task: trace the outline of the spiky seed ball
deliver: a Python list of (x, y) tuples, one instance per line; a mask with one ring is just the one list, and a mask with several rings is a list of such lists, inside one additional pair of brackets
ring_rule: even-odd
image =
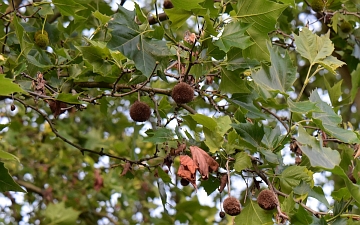
[(173, 90), (172, 91), (172, 97), (177, 104), (183, 104), (188, 103), (192, 101), (194, 97), (194, 90), (189, 84), (182, 82), (174, 86)]
[(275, 208), (276, 208), (277, 204), (276, 197), (273, 191), (267, 189), (263, 189), (259, 194), (257, 198), (258, 205), (265, 210), (271, 210)]
[(344, 21), (340, 26), (341, 31), (345, 33), (349, 33), (352, 29), (352, 26), (350, 22), (346, 21)]
[(131, 105), (130, 110), (130, 116), (134, 121), (139, 122), (143, 122), (149, 119), (151, 114), (151, 110), (149, 106), (145, 103), (143, 102), (137, 101), (133, 104)]
[(238, 199), (234, 197), (229, 197), (224, 200), (223, 205), (224, 210), (228, 215), (235, 216), (240, 214), (241, 210), (241, 208), (240, 203)]
[(219, 213), (220, 218), (224, 218), (225, 216), (225, 212), (221, 211)]
[(35, 36), (35, 41), (36, 45), (37, 45), (42, 48), (47, 46), (49, 43), (49, 39), (47, 33), (46, 34), (44, 33), (40, 33)]
[(319, 12), (323, 11), (323, 9), (325, 5), (324, 1), (322, 0), (313, 0), (311, 4), (311, 8), (314, 10), (312, 11)]
[(180, 182), (182, 186), (186, 186), (189, 185), (189, 181), (183, 178), (180, 180)]
[(172, 0), (165, 0), (163, 4), (163, 8), (166, 9), (170, 9), (174, 7), (171, 1)]
[(46, 34), (44, 35), (48, 36), (48, 33), (44, 30), (39, 30), (35, 33), (34, 38), (35, 38), (40, 34)]

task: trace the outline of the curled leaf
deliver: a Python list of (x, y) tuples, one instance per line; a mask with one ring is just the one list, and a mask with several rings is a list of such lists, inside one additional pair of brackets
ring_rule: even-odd
[(202, 179), (208, 179), (209, 175), (209, 172), (217, 171), (219, 167), (219, 164), (209, 155), (203, 150), (200, 148), (196, 146), (190, 146), (190, 150), (194, 161), (197, 166), (199, 171), (202, 176)]
[(131, 171), (131, 166), (130, 162), (126, 162), (126, 165), (125, 163), (124, 168), (120, 176), (122, 176), (126, 175), (126, 174), (130, 169)]
[(189, 156), (185, 155), (180, 155), (180, 166), (178, 170), (177, 175), (184, 179), (185, 179), (192, 183), (195, 188), (197, 188), (196, 183), (196, 171), (198, 168), (194, 161)]
[(220, 179), (220, 183), (219, 192), (222, 193), (222, 192), (226, 186), (228, 182), (228, 175), (225, 173), (221, 175)]

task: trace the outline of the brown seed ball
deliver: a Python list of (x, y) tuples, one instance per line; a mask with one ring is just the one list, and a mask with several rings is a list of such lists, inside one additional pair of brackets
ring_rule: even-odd
[(180, 184), (183, 186), (185, 186), (189, 185), (189, 181), (183, 178), (180, 180)]
[(222, 211), (220, 212), (219, 213), (220, 218), (224, 218), (225, 216), (225, 212)]
[(169, 0), (165, 0), (163, 4), (163, 8), (166, 9), (170, 9), (174, 7), (171, 1)]
[(277, 204), (276, 197), (273, 191), (266, 189), (260, 192), (257, 198), (258, 205), (263, 209), (267, 210), (271, 210), (275, 208), (276, 208)]
[(145, 103), (144, 102), (136, 101), (135, 103), (131, 105), (130, 110), (130, 116), (134, 121), (139, 122), (143, 122), (149, 119), (151, 114), (151, 110), (149, 106)]
[(12, 110), (10, 111), (14, 111), (16, 109), (15, 105), (12, 104), (10, 109)]
[(174, 86), (173, 90), (172, 91), (172, 97), (177, 104), (183, 104), (188, 103), (192, 101), (194, 97), (194, 90), (189, 84), (182, 82)]
[(234, 197), (229, 197), (224, 200), (223, 205), (224, 210), (228, 215), (235, 216), (240, 214), (241, 210), (241, 208), (240, 203), (238, 199)]

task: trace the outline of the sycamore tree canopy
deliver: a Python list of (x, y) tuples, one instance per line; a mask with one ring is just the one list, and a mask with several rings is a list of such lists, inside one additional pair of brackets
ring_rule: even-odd
[[(176, 0), (142, 1), (60, 0), (44, 1), (10, 0), (0, 3), (1, 28), (0, 33), (0, 224), (50, 224), (55, 225), (90, 224), (247, 224), (359, 224), (360, 216), (360, 152), (359, 125), (360, 121), (359, 12), (360, 4), (355, 1), (341, 0)], [(263, 189), (272, 198), (256, 198)]]

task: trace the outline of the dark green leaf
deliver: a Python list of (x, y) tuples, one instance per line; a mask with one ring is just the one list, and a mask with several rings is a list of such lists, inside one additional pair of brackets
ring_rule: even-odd
[(0, 192), (14, 191), (21, 192), (25, 192), (26, 194), (26, 191), (21, 188), (13, 179), (9, 173), (3, 162), (0, 162), (0, 172), (1, 176), (0, 181)]
[(156, 57), (165, 56), (169, 55), (170, 53), (165, 41), (157, 40), (152, 40), (144, 36), (144, 34), (139, 31), (139, 26), (134, 22), (135, 13), (127, 10), (121, 6), (119, 6), (119, 11), (109, 23), (109, 28), (112, 29), (112, 38), (108, 43), (108, 47), (114, 50), (118, 50), (130, 59), (134, 61), (136, 68), (140, 70), (145, 76), (149, 77), (155, 69), (156, 63)]
[(234, 71), (227, 70), (225, 67), (221, 67), (221, 77), (220, 90), (224, 92), (233, 93), (248, 93), (250, 92), (248, 88), (247, 89), (246, 84), (244, 80), (240, 75), (238, 72)]
[(264, 133), (263, 127), (262, 125), (260, 126), (256, 124), (244, 123), (240, 123), (242, 124), (232, 124), (232, 126), (236, 131), (245, 141), (249, 143), (253, 146), (256, 147), (260, 147), (261, 140), (263, 139)]
[(201, 181), (201, 185), (204, 189), (206, 192), (208, 196), (212, 193), (220, 186), (220, 182), (218, 178), (210, 175), (208, 179), (206, 180)]

